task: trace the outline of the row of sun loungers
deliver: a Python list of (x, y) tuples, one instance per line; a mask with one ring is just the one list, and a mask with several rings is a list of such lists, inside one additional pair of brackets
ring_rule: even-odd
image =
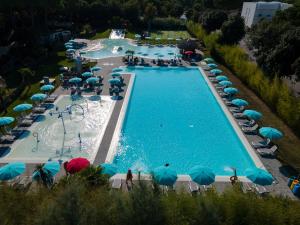
[[(217, 85), (215, 85), (215, 87), (217, 91), (226, 105), (228, 106), (230, 112), (232, 113), (233, 117), (239, 120), (243, 119), (246, 121), (238, 121), (238, 124), (243, 132), (248, 135), (257, 135), (259, 126), (256, 122), (252, 120), (253, 121), (246, 120), (247, 119), (243, 113), (242, 113), (244, 109), (243, 107), (236, 107), (232, 104), (231, 100), (231, 96), (223, 92), (222, 87)], [(251, 144), (261, 156), (274, 156), (274, 155), (278, 149), (279, 148), (275, 145), (271, 146), (269, 141), (264, 141), (260, 142), (252, 142)], [(210, 81), (214, 83), (217, 82), (214, 75), (210, 75), (210, 73), (208, 73), (208, 78), (209, 76)]]

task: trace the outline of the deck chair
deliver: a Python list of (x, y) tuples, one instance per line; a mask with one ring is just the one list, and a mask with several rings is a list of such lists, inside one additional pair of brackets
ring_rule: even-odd
[(34, 107), (32, 110), (33, 113), (37, 113), (40, 114), (45, 112), (46, 110), (46, 108), (45, 107), (37, 106), (38, 107)]
[(113, 189), (121, 189), (122, 185), (122, 179), (113, 179), (112, 186)]
[(262, 156), (274, 156), (275, 154), (278, 150), (278, 149), (277, 145), (273, 145), (272, 147), (268, 148), (260, 148), (256, 149), (258, 153)]
[(31, 119), (24, 119), (20, 121), (19, 126), (22, 127), (28, 127), (32, 125), (34, 121)]
[(258, 125), (258, 124), (253, 125), (255, 126), (249, 127), (242, 127), (242, 131), (246, 134), (257, 134), (257, 130), (259, 126)]
[(13, 135), (11, 134), (7, 134), (5, 135), (1, 135), (0, 138), (0, 143), (10, 143), (15, 142), (13, 141), (17, 138)]
[(254, 142), (251, 142), (251, 143), (254, 148), (268, 148), (270, 143), (270, 140), (268, 139), (266, 140), (261, 141), (257, 142), (252, 141)]
[(242, 113), (233, 113), (233, 116), (237, 119), (242, 119), (247, 117)]
[(240, 122), (239, 123), (240, 126), (248, 127), (252, 127), (256, 124), (254, 120), (250, 120), (252, 121)]
[(58, 95), (51, 95), (47, 97), (45, 101), (47, 103), (52, 103), (57, 99)]

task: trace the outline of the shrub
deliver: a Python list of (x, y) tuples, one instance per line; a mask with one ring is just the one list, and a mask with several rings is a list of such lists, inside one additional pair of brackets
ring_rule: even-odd
[(199, 39), (201, 39), (212, 55), (230, 68), (237, 77), (238, 77), (247, 85), (259, 96), (263, 99), (266, 104), (276, 112), (283, 121), (292, 128), (297, 135), (300, 135), (300, 102), (291, 92), (287, 86), (276, 77), (273, 79), (268, 78), (257, 65), (249, 60), (247, 55), (244, 50), (237, 46), (222, 45), (218, 43), (218, 34), (214, 33), (208, 35), (200, 25), (190, 21), (187, 24), (187, 28), (190, 33)]

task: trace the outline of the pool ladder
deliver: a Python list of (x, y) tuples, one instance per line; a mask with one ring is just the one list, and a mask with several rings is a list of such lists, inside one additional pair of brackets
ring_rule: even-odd
[(39, 134), (37, 132), (33, 132), (32, 136), (33, 134), (33, 138), (34, 136), (36, 138), (36, 142), (39, 143), (40, 142), (39, 138)]

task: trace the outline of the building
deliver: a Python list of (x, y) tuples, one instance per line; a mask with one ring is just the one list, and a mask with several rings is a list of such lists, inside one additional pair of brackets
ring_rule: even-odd
[(292, 6), (291, 4), (283, 3), (273, 1), (275, 2), (244, 2), (243, 5), (241, 16), (244, 18), (246, 27), (250, 27), (258, 22), (263, 19), (269, 20), (273, 19), (272, 18), (278, 10), (284, 10)]

